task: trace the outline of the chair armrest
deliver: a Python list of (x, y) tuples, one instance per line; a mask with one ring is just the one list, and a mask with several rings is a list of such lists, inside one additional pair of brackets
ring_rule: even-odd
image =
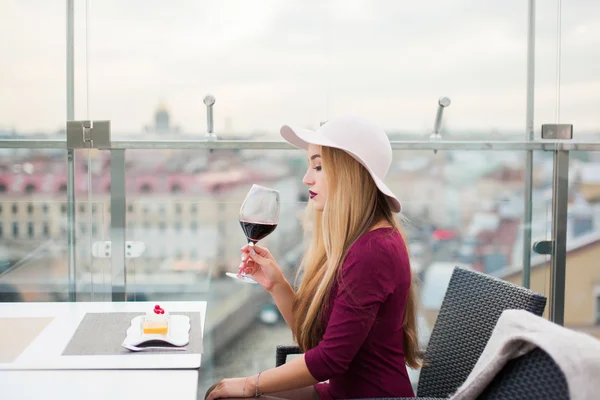
[(297, 354), (301, 354), (303, 353), (297, 345), (289, 345), (287, 346), (281, 345), (276, 347), (276, 368), (286, 363), (287, 357), (288, 355)]

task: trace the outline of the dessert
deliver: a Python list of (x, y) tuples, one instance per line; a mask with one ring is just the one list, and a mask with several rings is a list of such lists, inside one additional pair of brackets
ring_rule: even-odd
[(158, 305), (156, 305), (152, 312), (147, 312), (143, 323), (143, 334), (153, 334), (166, 335), (168, 332), (168, 324), (169, 316), (168, 312), (163, 309)]

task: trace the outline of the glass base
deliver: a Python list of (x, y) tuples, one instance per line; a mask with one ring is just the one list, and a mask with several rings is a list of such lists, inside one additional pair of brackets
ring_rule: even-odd
[(226, 275), (242, 282), (249, 283), (257, 284), (258, 282), (255, 281), (251, 276), (247, 275), (240, 275), (236, 273), (227, 272)]

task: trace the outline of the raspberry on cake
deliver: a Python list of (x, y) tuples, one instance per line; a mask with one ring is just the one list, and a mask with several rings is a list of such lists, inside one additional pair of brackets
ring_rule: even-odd
[(152, 312), (147, 312), (144, 320), (143, 327), (143, 334), (157, 334), (166, 335), (168, 332), (168, 320), (169, 314), (157, 304)]

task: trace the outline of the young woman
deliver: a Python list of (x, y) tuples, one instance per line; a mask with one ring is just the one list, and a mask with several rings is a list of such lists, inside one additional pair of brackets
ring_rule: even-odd
[(303, 278), (297, 292), (293, 290), (268, 250), (259, 246), (242, 248), (242, 262), (240, 269), (249, 274), (270, 293), (304, 354), (280, 366), (250, 377), (225, 379), (208, 390), (207, 399), (255, 397), (293, 399), (337, 399), (414, 396), (406, 366), (418, 367), (420, 363), (416, 327), (416, 309), (408, 252), (394, 213), (400, 212), (400, 202), (383, 182), (392, 160), (392, 151), (386, 133), (374, 124), (359, 117), (348, 116), (330, 120), (316, 131), (300, 130), (285, 126), (280, 130), (284, 139), (307, 152), (309, 167), (303, 181), (308, 187), (311, 200), (307, 208), (313, 213), (312, 241), (302, 263)]

